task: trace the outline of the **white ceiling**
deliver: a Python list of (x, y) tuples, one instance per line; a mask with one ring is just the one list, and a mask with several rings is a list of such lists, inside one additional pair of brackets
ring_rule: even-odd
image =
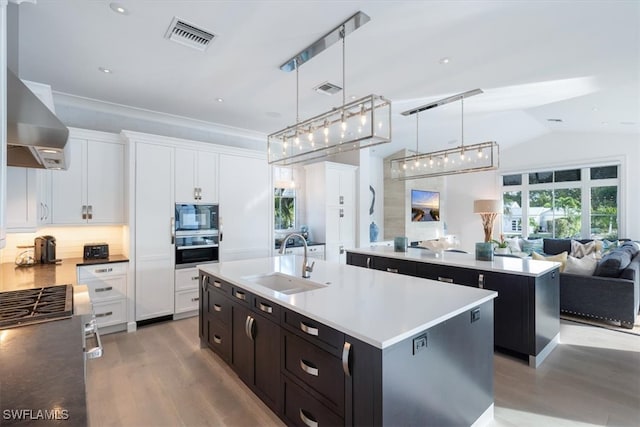
[[(403, 117), (400, 112), (450, 95), (481, 87), (486, 92), (464, 101), (464, 143), (495, 140), (503, 147), (552, 131), (617, 132), (640, 135), (640, 1), (626, 1), (292, 1), (186, 1), (121, 0), (130, 13), (122, 16), (110, 10), (109, 1), (69, 0), (38, 0), (37, 5), (25, 2), (20, 5), (20, 78), (50, 84), (55, 93), (62, 93), (256, 131), (266, 135), (296, 122), (296, 73), (282, 72), (279, 66), (360, 9), (372, 20), (346, 38), (346, 95), (361, 97), (375, 92), (393, 101), (393, 143), (375, 148), (378, 154), (385, 155), (402, 148), (416, 148), (415, 116)], [(301, 120), (342, 104), (341, 94), (330, 97), (311, 90), (326, 80), (342, 86), (342, 49), (338, 43), (300, 67), (300, 116)], [(420, 113), (420, 151), (428, 151), (461, 143), (460, 102)], [(196, 51), (163, 38), (174, 15), (218, 35), (206, 52)], [(99, 66), (113, 70), (112, 75), (99, 72)], [(444, 56), (452, 59), (448, 65), (439, 63)], [(561, 124), (546, 119), (563, 119)]]

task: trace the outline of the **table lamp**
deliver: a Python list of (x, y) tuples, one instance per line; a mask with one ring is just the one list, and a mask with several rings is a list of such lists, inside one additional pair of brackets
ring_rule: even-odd
[(474, 213), (480, 214), (482, 220), (484, 233), (484, 242), (491, 242), (492, 238), (494, 221), (499, 214), (502, 213), (502, 206), (499, 200), (474, 200)]

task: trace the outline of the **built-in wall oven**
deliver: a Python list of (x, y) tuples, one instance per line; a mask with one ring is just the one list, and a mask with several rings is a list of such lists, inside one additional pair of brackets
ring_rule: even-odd
[(204, 263), (218, 262), (219, 258), (218, 204), (176, 204), (175, 213), (175, 263), (176, 269), (192, 267)]

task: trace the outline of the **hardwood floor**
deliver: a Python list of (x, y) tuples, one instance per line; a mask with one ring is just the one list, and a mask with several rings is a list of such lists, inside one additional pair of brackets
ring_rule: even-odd
[[(143, 327), (134, 333), (119, 333), (103, 336), (104, 357), (87, 362), (87, 395), (90, 426), (280, 426), (284, 425), (258, 398), (254, 396), (235, 374), (208, 349), (200, 349), (197, 333), (197, 317)], [(640, 422), (640, 337), (633, 335), (590, 326), (561, 321), (561, 343), (538, 369), (529, 368), (525, 362), (495, 352), (495, 420), (489, 425), (501, 427), (526, 426), (638, 426)]]

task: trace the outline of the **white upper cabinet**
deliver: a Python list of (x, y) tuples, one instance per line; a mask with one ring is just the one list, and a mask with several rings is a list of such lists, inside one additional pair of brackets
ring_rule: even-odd
[(175, 185), (176, 203), (218, 203), (218, 153), (181, 148), (177, 148), (175, 152), (175, 166), (176, 174)]
[(36, 207), (37, 189), (36, 181), (37, 177), (36, 170), (19, 167), (7, 167), (7, 191), (6, 226), (9, 231), (17, 232), (22, 231), (35, 231), (38, 224), (37, 211)]
[(121, 224), (124, 220), (124, 147), (116, 135), (101, 137), (106, 134), (84, 131), (79, 135), (73, 135), (67, 143), (70, 147), (70, 163), (67, 171), (52, 171), (50, 177), (51, 199), (49, 216), (52, 224)]

